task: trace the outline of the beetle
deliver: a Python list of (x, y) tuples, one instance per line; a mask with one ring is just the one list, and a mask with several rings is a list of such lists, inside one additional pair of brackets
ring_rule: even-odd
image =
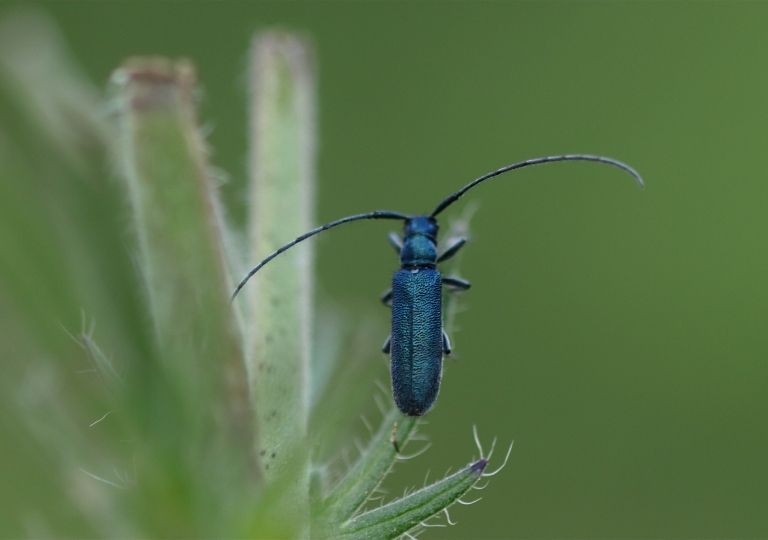
[(631, 174), (640, 186), (644, 187), (642, 178), (632, 167), (611, 158), (579, 154), (572, 154), (531, 159), (503, 167), (478, 178), (442, 200), (431, 214), (411, 216), (391, 211), (375, 211), (370, 213), (348, 216), (321, 226), (306, 233), (281, 247), (263, 260), (244, 277), (232, 294), (232, 301), (252, 276), (277, 256), (297, 244), (319, 233), (342, 224), (365, 219), (381, 219), (402, 220), (404, 224), (404, 238), (392, 232), (388, 238), (400, 257), (401, 268), (394, 274), (391, 287), (380, 299), (392, 309), (392, 330), (383, 347), (384, 352), (390, 354), (391, 379), (394, 401), (404, 415), (421, 416), (431, 409), (437, 397), (441, 381), (443, 356), (451, 352), (450, 342), (443, 328), (442, 313), (442, 290), (444, 286), (456, 290), (466, 290), (471, 286), (468, 281), (455, 277), (441, 275), (437, 268), (438, 264), (454, 256), (466, 242), (466, 238), (456, 238), (439, 254), (437, 249), (438, 215), (471, 189), (486, 180), (510, 171), (540, 164), (564, 161), (589, 161), (615, 166)]

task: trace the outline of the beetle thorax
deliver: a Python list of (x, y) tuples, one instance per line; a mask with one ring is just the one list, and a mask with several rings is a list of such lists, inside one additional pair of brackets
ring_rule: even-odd
[(416, 266), (433, 268), (436, 266), (437, 254), (436, 242), (437, 242), (438, 225), (435, 219), (429, 216), (419, 216), (409, 219), (405, 224), (405, 232), (404, 245), (401, 251), (400, 262), (403, 267)]

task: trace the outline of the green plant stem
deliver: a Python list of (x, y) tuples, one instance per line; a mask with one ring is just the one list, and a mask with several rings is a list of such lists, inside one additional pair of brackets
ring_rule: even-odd
[[(309, 535), (309, 457), (307, 447), (311, 324), (312, 312), (312, 250), (309, 242), (297, 246), (255, 275), (245, 291), (251, 316), (248, 367), (250, 384), (254, 398), (258, 437), (257, 449), (268, 484), (289, 477), (293, 485), (285, 492), (283, 512), (298, 525), (299, 537)], [(272, 31), (255, 37), (251, 53), (250, 180), (250, 243), (253, 262), (258, 262), (284, 244), (310, 229), (313, 224), (315, 137), (314, 69), (309, 46), (295, 37), (280, 31)]]

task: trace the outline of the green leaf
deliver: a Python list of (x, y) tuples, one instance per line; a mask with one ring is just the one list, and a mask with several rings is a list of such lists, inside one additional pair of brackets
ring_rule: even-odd
[(376, 509), (365, 512), (346, 522), (340, 530), (342, 538), (357, 539), (390, 539), (395, 538), (418, 526), (425, 520), (444, 510), (459, 499), (463, 495), (480, 479), (487, 463), (484, 458), (454, 474)]

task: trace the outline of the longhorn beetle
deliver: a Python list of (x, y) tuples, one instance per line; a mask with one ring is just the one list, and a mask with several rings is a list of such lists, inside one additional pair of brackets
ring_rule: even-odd
[(485, 180), (513, 170), (539, 164), (563, 161), (591, 161), (615, 166), (631, 174), (642, 188), (643, 182), (639, 174), (630, 166), (610, 158), (587, 155), (561, 155), (527, 160), (504, 167), (480, 177), (446, 198), (428, 215), (409, 216), (392, 211), (379, 211), (345, 217), (312, 230), (281, 247), (253, 268), (238, 285), (232, 295), (231, 301), (256, 272), (277, 256), (295, 245), (323, 231), (348, 222), (367, 219), (388, 219), (404, 221), (404, 239), (392, 232), (388, 238), (400, 257), (401, 269), (394, 274), (391, 288), (383, 294), (381, 300), (392, 309), (392, 330), (383, 347), (383, 351), (391, 355), (391, 377), (394, 400), (399, 410), (405, 415), (418, 416), (425, 414), (433, 405), (438, 393), (441, 379), (443, 354), (451, 353), (450, 343), (442, 322), (442, 287), (446, 286), (455, 290), (467, 290), (471, 283), (460, 278), (440, 275), (436, 265), (454, 256), (465, 243), (466, 238), (457, 238), (441, 253), (437, 253), (438, 215), (468, 191)]

